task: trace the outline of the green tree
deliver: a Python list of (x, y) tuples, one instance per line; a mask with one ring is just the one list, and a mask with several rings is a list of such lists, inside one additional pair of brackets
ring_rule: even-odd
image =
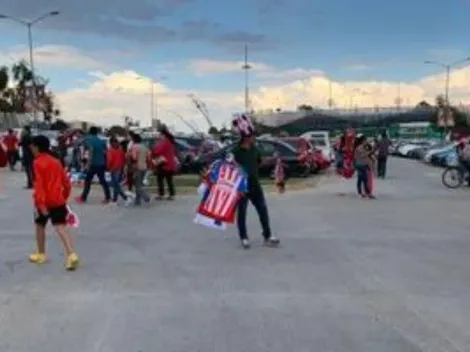
[(302, 104), (297, 107), (297, 109), (300, 111), (312, 111), (313, 109), (314, 108), (310, 105), (306, 104)]
[(62, 131), (66, 130), (70, 127), (68, 123), (65, 121), (61, 119), (56, 119), (50, 126), (51, 129), (53, 130)]
[(208, 134), (211, 135), (216, 135), (220, 132), (218, 130), (215, 126), (211, 126), (208, 131)]

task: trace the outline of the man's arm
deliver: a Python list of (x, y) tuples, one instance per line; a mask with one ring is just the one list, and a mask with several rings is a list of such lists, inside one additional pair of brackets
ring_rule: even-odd
[(34, 175), (35, 178), (33, 186), (33, 197), (35, 206), (41, 214), (47, 214), (46, 199), (46, 192), (44, 188), (44, 184), (42, 176), (44, 171), (38, 163), (34, 161), (33, 165)]

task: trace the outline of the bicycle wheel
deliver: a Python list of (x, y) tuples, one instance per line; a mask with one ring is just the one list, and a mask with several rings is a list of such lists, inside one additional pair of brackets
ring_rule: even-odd
[(444, 171), (442, 175), (442, 183), (447, 187), (453, 189), (460, 187), (463, 183), (464, 179), (464, 175), (462, 171), (457, 167), (449, 167), (444, 170)]

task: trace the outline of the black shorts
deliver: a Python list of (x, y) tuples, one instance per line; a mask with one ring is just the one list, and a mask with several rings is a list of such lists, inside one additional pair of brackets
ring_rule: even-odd
[(42, 226), (46, 226), (49, 220), (51, 221), (52, 225), (66, 225), (67, 221), (68, 210), (66, 205), (50, 208), (49, 207), (47, 215), (40, 214), (37, 208), (34, 215), (34, 220), (35, 224)]

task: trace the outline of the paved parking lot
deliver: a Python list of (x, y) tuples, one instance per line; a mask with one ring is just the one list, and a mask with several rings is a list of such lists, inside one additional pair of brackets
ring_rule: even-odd
[(80, 215), (83, 223), (76, 236), (78, 250), (83, 260), (83, 267), (75, 273), (66, 273), (62, 267), (63, 259), (58, 241), (51, 233), (48, 248), (51, 262), (41, 268), (30, 264), (25, 259), (34, 245), (32, 236), (30, 194), (21, 189), (22, 183), (7, 172), (0, 173), (2, 187), (0, 201), (0, 351), (5, 352), (190, 352), (312, 352), (359, 352), (470, 351), (470, 190), (449, 191), (440, 184), (440, 170), (423, 166), (414, 161), (391, 160), (389, 180), (377, 182), (377, 200), (372, 201), (355, 198), (353, 182), (340, 182), (335, 178), (325, 178), (317, 190), (271, 196), (269, 202), (273, 227), (283, 242), (280, 249), (262, 248), (257, 220), (251, 215), (250, 226), (255, 245), (249, 252), (239, 249), (234, 228), (222, 233), (192, 225), (192, 214), (197, 198), (189, 197), (147, 209), (126, 209), (114, 211), (93, 204), (75, 208)]

